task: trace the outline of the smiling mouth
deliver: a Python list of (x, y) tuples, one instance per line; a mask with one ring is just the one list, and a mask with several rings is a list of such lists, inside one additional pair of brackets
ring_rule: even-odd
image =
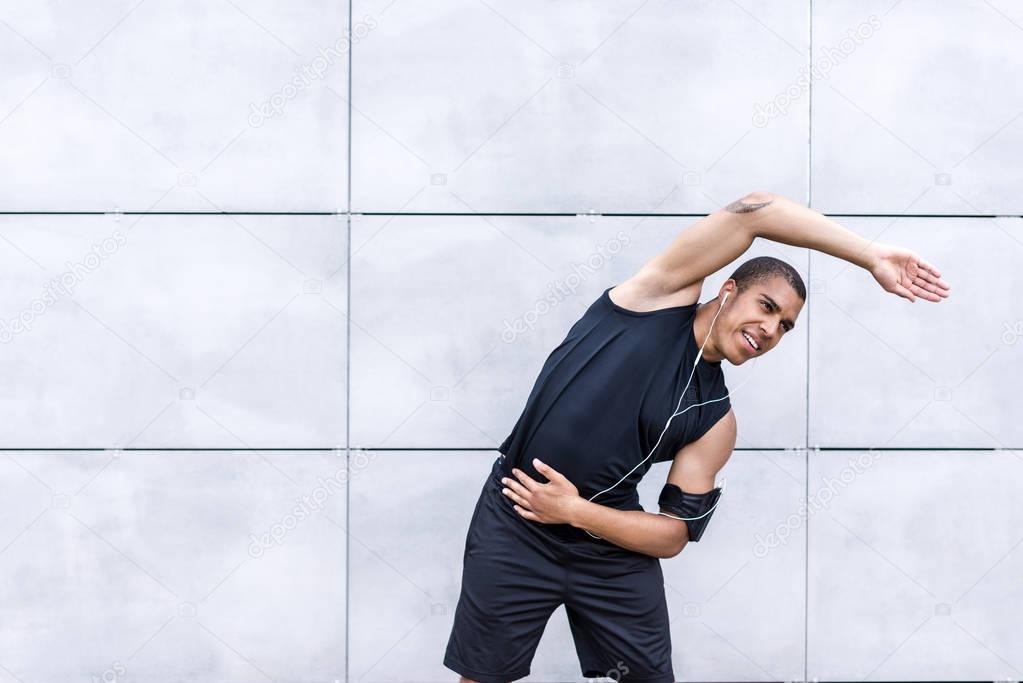
[(749, 334), (744, 331), (740, 331), (742, 335), (751, 349), (756, 353), (760, 350), (756, 342)]

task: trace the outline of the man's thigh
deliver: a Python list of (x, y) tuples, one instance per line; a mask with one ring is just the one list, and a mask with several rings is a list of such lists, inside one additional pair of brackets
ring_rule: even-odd
[(663, 576), (659, 560), (653, 557), (621, 549), (598, 551), (582, 561), (574, 562), (569, 573), (565, 606), (583, 674), (587, 676), (605, 676), (621, 682), (670, 683), (674, 681), (668, 611), (665, 598)]
[(526, 526), (529, 522), (518, 517), (500, 493), (500, 485), (487, 481), (471, 521), (464, 555), (460, 596), (455, 610), (454, 621), (443, 664), (465, 677), (485, 683), (503, 683), (528, 675), (533, 656), (551, 614), (564, 600), (565, 574), (550, 544)]

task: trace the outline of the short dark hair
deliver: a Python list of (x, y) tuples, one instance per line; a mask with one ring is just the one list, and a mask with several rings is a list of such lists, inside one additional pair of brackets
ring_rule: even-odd
[(776, 276), (783, 277), (805, 303), (806, 297), (806, 291), (804, 283), (797, 270), (784, 261), (770, 256), (760, 256), (748, 260), (741, 264), (730, 276), (736, 283), (738, 292), (741, 293), (751, 286)]

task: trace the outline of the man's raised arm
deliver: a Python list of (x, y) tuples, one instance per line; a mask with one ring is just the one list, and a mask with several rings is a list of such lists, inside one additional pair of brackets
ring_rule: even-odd
[(757, 225), (777, 210), (773, 207), (775, 196), (766, 192), (754, 192), (698, 220), (684, 230), (664, 249), (648, 261), (630, 278), (615, 288), (620, 301), (630, 307), (643, 310), (673, 305), (684, 305), (697, 302), (705, 278), (738, 258), (749, 249), (755, 237)]
[(813, 249), (847, 261), (868, 270), (885, 290), (913, 301), (918, 297), (935, 302), (947, 297), (950, 288), (937, 269), (909, 249), (867, 240), (814, 210), (777, 194), (762, 191), (751, 193), (697, 221), (677, 236), (668, 247), (644, 264), (636, 274), (615, 289), (621, 302), (643, 310), (670, 305), (682, 305), (698, 301), (704, 278), (740, 257), (758, 237), (794, 246)]
[(870, 272), (885, 291), (896, 294), (913, 302), (918, 297), (937, 303), (949, 295), (950, 284), (942, 279), (939, 270), (910, 250), (897, 246), (868, 240), (850, 231), (817, 211), (780, 196), (772, 195), (773, 210), (752, 223), (753, 235), (782, 243), (816, 250), (855, 264)]

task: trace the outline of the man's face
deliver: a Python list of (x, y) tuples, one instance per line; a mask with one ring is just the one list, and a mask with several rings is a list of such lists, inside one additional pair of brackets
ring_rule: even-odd
[(733, 290), (729, 297), (721, 322), (725, 322), (717, 339), (720, 352), (734, 365), (739, 365), (752, 358), (763, 355), (775, 347), (785, 335), (789, 333), (796, 321), (804, 302), (782, 276), (776, 276), (761, 282), (755, 283), (739, 295)]

